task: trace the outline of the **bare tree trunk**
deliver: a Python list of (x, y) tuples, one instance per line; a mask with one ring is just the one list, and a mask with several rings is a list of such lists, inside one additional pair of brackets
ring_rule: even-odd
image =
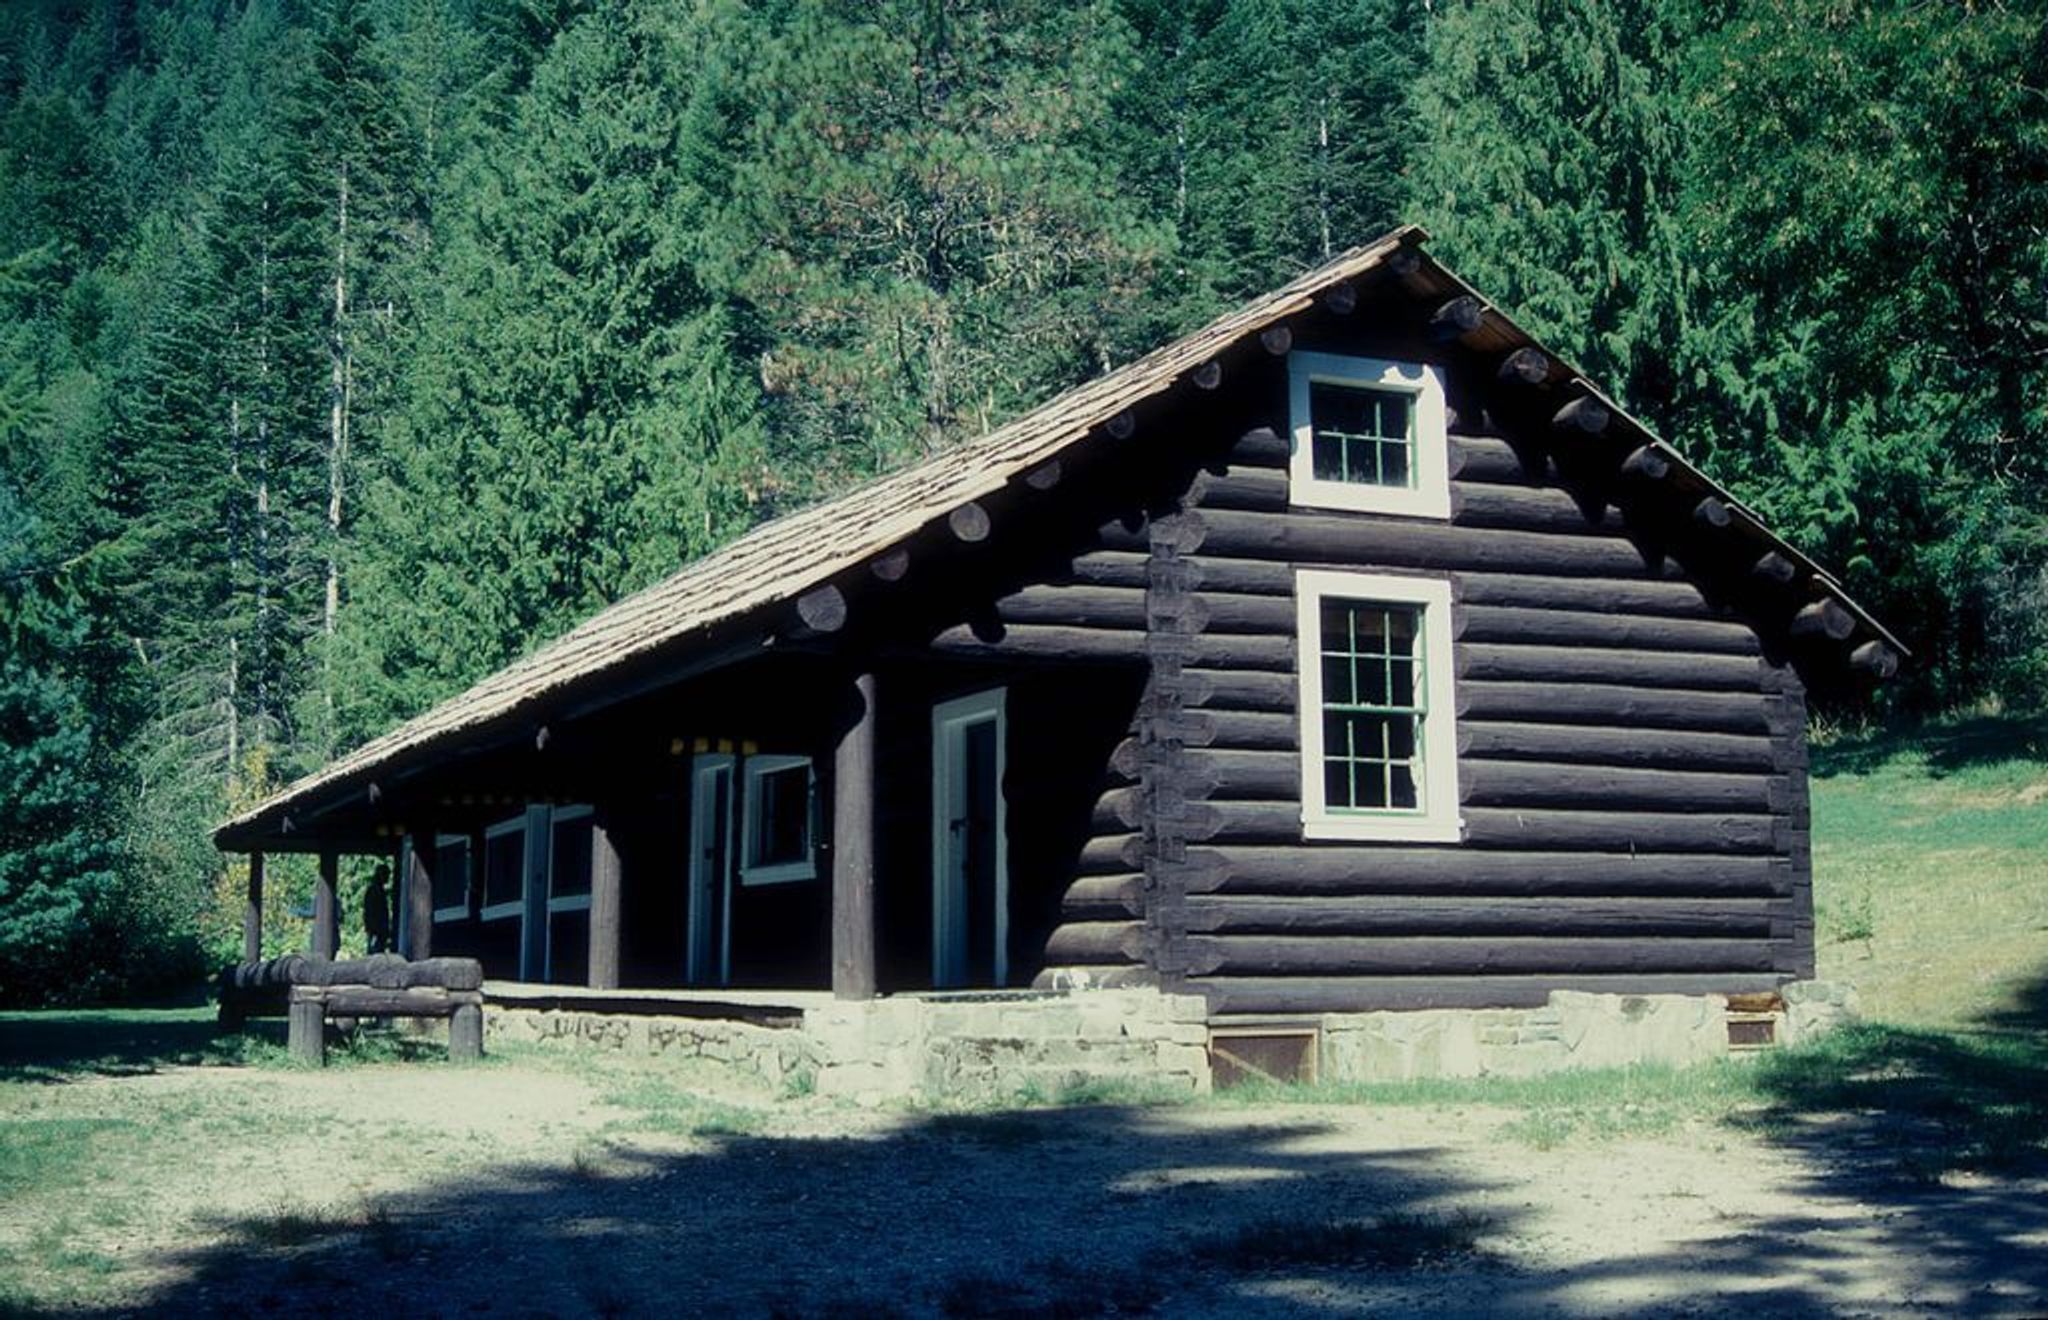
[(1332, 239), (1328, 195), (1330, 135), (1328, 113), (1328, 98), (1326, 94), (1318, 98), (1318, 147), (1316, 201), (1322, 258), (1326, 261), (1332, 256)]
[(347, 450), (350, 363), (347, 333), (347, 274), (349, 203), (349, 171), (345, 161), (340, 168), (333, 292), (333, 320), (330, 338), (330, 423), (328, 525), (325, 592), (322, 621), (323, 654), (322, 669), (323, 741), (331, 743), (335, 701), (333, 685), (332, 641), (336, 630), (339, 604), (339, 546), (342, 523)]

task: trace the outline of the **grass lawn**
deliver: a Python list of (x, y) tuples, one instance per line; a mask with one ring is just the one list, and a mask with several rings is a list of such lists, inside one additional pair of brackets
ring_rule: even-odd
[[(256, 1036), (216, 1037), (209, 1009), (0, 1014), (0, 1316), (143, 1297), (182, 1267), (167, 1242), (241, 1240), (257, 1251), (303, 1251), (342, 1236), (395, 1260), (414, 1248), (391, 1211), (418, 1185), (545, 1176), (598, 1185), (660, 1151), (833, 1134), (845, 1127), (830, 1104), (807, 1095), (752, 1094), (727, 1079), (596, 1055), (504, 1050), (467, 1069), (447, 1063), (438, 1047), (386, 1035), (338, 1052), (326, 1073), (297, 1069), (281, 1047), (281, 1023)], [(1685, 1070), (1647, 1068), (1531, 1079), (1246, 1089), (1205, 1102), (1219, 1117), (1240, 1106), (1376, 1106), (1418, 1115), (1479, 1115), (1496, 1135), (1535, 1151), (1618, 1140), (1783, 1140), (1812, 1129), (1849, 1142), (1885, 1170), (1935, 1188), (1963, 1170), (2008, 1170), (2040, 1159), (2048, 1129), (2048, 718), (1951, 721), (1909, 732), (1837, 738), (1814, 749), (1813, 816), (1821, 976), (1857, 985), (1869, 1022), (1807, 1049)], [(1209, 1244), (1215, 1256), (1253, 1261), (1335, 1252), (1403, 1230), (1403, 1259), (1468, 1247), (1478, 1229), (1456, 1218), (1407, 1223), (1367, 1214), (1309, 1226), (1254, 1220)], [(912, 1114), (921, 1141), (1028, 1156), (1053, 1135), (1028, 1115)], [(1020, 1103), (1108, 1103), (1139, 1113), (1156, 1096), (1100, 1089), (1076, 1096), (1019, 1096)]]

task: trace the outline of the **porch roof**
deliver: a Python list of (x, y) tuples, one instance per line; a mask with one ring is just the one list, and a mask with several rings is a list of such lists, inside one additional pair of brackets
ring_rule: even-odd
[[(1178, 386), (1194, 372), (1252, 337), (1310, 309), (1317, 299), (1361, 277), (1389, 278), (1414, 298), (1479, 297), (1474, 289), (1421, 251), (1427, 233), (1411, 224), (1348, 252), (1168, 345), (1061, 395), (1033, 411), (966, 444), (759, 527), (675, 574), (618, 602), (468, 689), (231, 817), (214, 831), (217, 845), (232, 848), (286, 828), (292, 812), (373, 783), (379, 773), (416, 763), (492, 727), (540, 719), (566, 694), (662, 652), (673, 654), (707, 640), (714, 628), (793, 600), (888, 550), (965, 505), (992, 494), (1104, 428), (1128, 409)], [(1617, 432), (1653, 447), (1674, 466), (1674, 478), (1727, 504), (1735, 521), (1730, 530), (1786, 557), (1853, 616), (1861, 633), (1904, 653), (1904, 648), (1824, 570), (1779, 538), (1728, 492), (1689, 464), (1483, 298), (1484, 318), (1462, 341), (1478, 351), (1506, 354), (1520, 348), (1539, 348), (1548, 360), (1549, 380), (1598, 399), (1610, 409)]]

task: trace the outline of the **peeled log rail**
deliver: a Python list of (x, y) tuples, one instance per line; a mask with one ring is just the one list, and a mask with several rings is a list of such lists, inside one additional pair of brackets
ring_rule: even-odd
[(1562, 897), (1518, 898), (1486, 897), (1429, 898), (1377, 895), (1303, 898), (1256, 898), (1206, 895), (1188, 897), (1183, 910), (1190, 931), (1217, 934), (1320, 934), (1402, 936), (1516, 936), (1578, 937), (1647, 936), (1741, 939), (1789, 938), (1793, 914), (1790, 898), (1739, 899)]
[(1426, 975), (1676, 973), (1728, 972), (1759, 973), (1774, 971), (1784, 956), (1771, 942), (1746, 939), (1625, 937), (1607, 939), (1518, 937), (1449, 938), (1431, 937), (1385, 938), (1191, 935), (1187, 941), (1189, 975)]
[[(1474, 848), (1600, 851), (1638, 849), (1643, 851), (1748, 854), (1783, 852), (1792, 845), (1790, 826), (1782, 816), (1713, 813), (1639, 812), (1465, 807), (1463, 811), (1465, 843)], [(1188, 809), (1184, 829), (1189, 840), (1267, 844), (1301, 841), (1304, 826), (1296, 803), (1216, 800)]]
[(1637, 687), (1682, 688), (1714, 691), (1761, 691), (1765, 664), (1751, 657), (1527, 645), (1464, 643), (1455, 649), (1455, 665), (1459, 679), (1530, 682), (1549, 681), (1603, 683)]
[(1560, 851), (1476, 852), (1453, 846), (1438, 848), (1327, 844), (1307, 846), (1298, 842), (1284, 846), (1215, 846), (1189, 850), (1185, 862), (1173, 868), (1178, 882), (1188, 893), (1325, 896), (1341, 895), (1656, 896), (1776, 898), (1791, 895), (1794, 878), (1788, 858), (1680, 853)]
[(253, 963), (243, 963), (226, 969), (225, 983), (245, 989), (356, 984), (382, 989), (435, 988), (454, 990), (476, 990), (482, 985), (481, 964), (477, 959), (452, 957), (410, 960), (397, 955), (383, 954), (363, 958), (331, 961), (295, 954)]
[(1773, 992), (1790, 976), (1784, 973), (1625, 974), (1464, 977), (1346, 977), (1282, 978), (1204, 976), (1189, 986), (1207, 996), (1212, 1015), (1344, 1012), (1441, 1008), (1538, 1007), (1547, 1003), (1551, 990), (1578, 990), (1607, 994), (1724, 994)]
[(1803, 607), (1795, 614), (1789, 626), (1790, 633), (1800, 637), (1822, 637), (1834, 641), (1846, 640), (1855, 630), (1856, 624), (1854, 616), (1831, 596), (1814, 601)]

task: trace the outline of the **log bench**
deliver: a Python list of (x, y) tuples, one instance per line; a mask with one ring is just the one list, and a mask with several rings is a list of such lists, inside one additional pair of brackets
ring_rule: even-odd
[(223, 1027), (238, 1028), (248, 1016), (287, 1016), (289, 1050), (294, 1057), (317, 1066), (325, 1062), (325, 1028), (328, 1020), (370, 1017), (448, 1018), (450, 1059), (475, 1060), (483, 1054), (481, 963), (467, 958), (436, 958), (413, 961), (396, 955), (375, 955), (363, 959), (329, 960), (296, 954), (224, 968), (220, 985), (220, 1020)]

